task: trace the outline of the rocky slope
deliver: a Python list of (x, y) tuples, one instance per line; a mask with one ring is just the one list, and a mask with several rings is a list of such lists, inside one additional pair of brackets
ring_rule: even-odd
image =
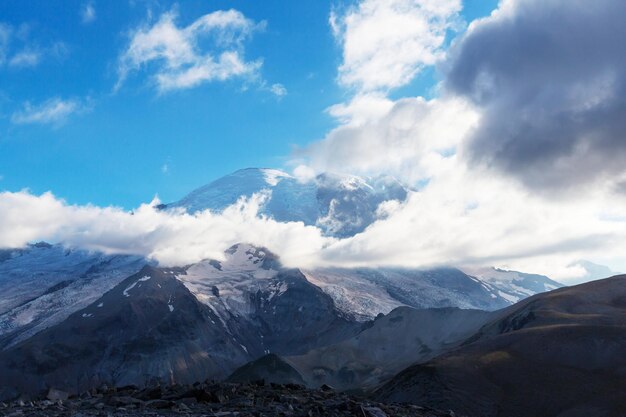
[(430, 309), (417, 310), (409, 307), (399, 307), (387, 315), (378, 317), (369, 327), (354, 337), (335, 344), (318, 348), (299, 356), (292, 356), (285, 358), (305, 379), (309, 386), (315, 387), (327, 384), (342, 390), (371, 389), (388, 380), (401, 370), (414, 363), (423, 362), (455, 347), (472, 335), (495, 314), (477, 310), (464, 310), (456, 308)]
[(413, 366), (402, 372), (377, 392), (377, 399), (388, 401), (403, 401), (443, 408), (451, 408), (467, 415), (520, 417), (525, 416), (620, 416), (626, 414), (626, 400), (622, 392), (626, 383), (626, 276), (622, 275), (534, 296), (497, 313), (496, 317), (456, 350), (425, 363)]

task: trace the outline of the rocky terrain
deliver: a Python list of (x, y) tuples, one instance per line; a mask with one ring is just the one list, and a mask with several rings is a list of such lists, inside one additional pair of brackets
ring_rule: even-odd
[(8, 417), (70, 417), (109, 416), (129, 417), (140, 416), (273, 417), (277, 416), (310, 417), (317, 416), (340, 417), (453, 417), (457, 415), (452, 412), (442, 412), (414, 405), (384, 404), (335, 392), (331, 387), (325, 386), (316, 390), (308, 390), (297, 384), (267, 384), (261, 380), (252, 384), (218, 383), (211, 382), (140, 389), (132, 386), (117, 388), (104, 387), (86, 392), (79, 396), (68, 397), (68, 393), (54, 389), (34, 399), (21, 399), (6, 403), (0, 403), (0, 415)]

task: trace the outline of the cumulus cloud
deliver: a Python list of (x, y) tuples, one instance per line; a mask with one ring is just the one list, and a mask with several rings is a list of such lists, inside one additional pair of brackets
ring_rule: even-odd
[(191, 88), (210, 81), (222, 81), (236, 77), (254, 77), (262, 64), (261, 60), (247, 61), (244, 56), (243, 42), (255, 32), (264, 26), (264, 22), (258, 24), (247, 18), (241, 12), (234, 10), (212, 12), (204, 15), (185, 27), (179, 27), (176, 21), (178, 17), (176, 11), (165, 12), (156, 23), (138, 28), (132, 33), (129, 45), (119, 59), (118, 66), (118, 82), (116, 88), (120, 87), (130, 73), (142, 69), (153, 74), (153, 81), (160, 92)]
[(21, 110), (14, 112), (11, 117), (12, 124), (45, 124), (60, 125), (66, 122), (71, 115), (83, 113), (90, 110), (90, 105), (86, 102), (76, 99), (63, 99), (56, 97), (39, 104), (33, 104), (27, 101)]
[(330, 23), (333, 33), (343, 49), (343, 62), (339, 69), (339, 80), (342, 85), (353, 87), (362, 91), (386, 90), (407, 84), (418, 72), (426, 66), (433, 65), (442, 55), (447, 31), (458, 25), (461, 0), (363, 0), (357, 5), (342, 11), (334, 10), (330, 16)]
[(473, 23), (466, 34), (452, 50), (445, 81), (447, 91), (467, 98), (480, 108), (482, 115), (481, 123), (465, 146), (466, 156), (476, 162), (484, 162), (536, 189), (578, 188), (585, 183), (608, 179), (623, 172), (626, 154), (626, 51), (623, 46), (626, 30), (623, 19), (626, 14), (626, 3), (612, 0), (587, 1), (583, 0), (507, 0), (490, 16)]
[(400, 177), (405, 181), (411, 183), (432, 177), (443, 164), (442, 161), (454, 155), (456, 147), (478, 120), (479, 116), (467, 102), (453, 98), (444, 98), (429, 100), (419, 97), (402, 99), (395, 101), (382, 98), (357, 96), (350, 104), (331, 108), (331, 113), (341, 118), (343, 124), (329, 132), (323, 140), (312, 144), (300, 153), (308, 158), (309, 166), (318, 171), (344, 171), (364, 174), (386, 172)]

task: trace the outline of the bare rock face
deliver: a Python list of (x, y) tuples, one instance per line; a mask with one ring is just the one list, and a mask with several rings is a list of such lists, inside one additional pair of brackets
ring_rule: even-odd
[(377, 391), (376, 398), (382, 401), (401, 401), (454, 410), (468, 415), (520, 417), (532, 415), (536, 417), (593, 415), (598, 417), (626, 415), (626, 398), (623, 394), (626, 381), (626, 275), (606, 279), (537, 295), (496, 313), (495, 317), (459, 348), (425, 363), (409, 367)]
[(318, 386), (328, 384), (342, 390), (372, 389), (387, 381), (403, 369), (414, 363), (426, 361), (460, 345), (463, 341), (474, 334), (497, 313), (493, 313), (477, 310), (466, 310), (455, 308), (427, 309), (415, 309), (408, 307), (399, 307), (387, 315), (379, 317), (358, 335), (343, 341), (311, 350), (304, 355), (290, 356), (285, 359), (301, 373), (309, 386)]
[(51, 388), (48, 392), (46, 398), (51, 401), (64, 401), (68, 399), (69, 395), (67, 392)]

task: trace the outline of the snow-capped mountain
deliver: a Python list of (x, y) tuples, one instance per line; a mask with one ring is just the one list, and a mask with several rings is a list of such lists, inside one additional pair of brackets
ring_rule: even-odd
[[(227, 250), (223, 261), (209, 260), (183, 267), (174, 277), (183, 283), (200, 302), (206, 305), (225, 323), (234, 316), (248, 321), (262, 316), (266, 327), (275, 326), (274, 309), (287, 291), (291, 296), (304, 289), (307, 294), (323, 298), (328, 310), (355, 322), (365, 322), (403, 305), (417, 308), (454, 307), (493, 310), (509, 305), (515, 300), (561, 285), (545, 277), (491, 269), (475, 270), (468, 273), (452, 268), (425, 270), (382, 268), (288, 270), (282, 267), (278, 257), (267, 250), (246, 244), (238, 244)], [(129, 256), (114, 256), (64, 248), (59, 245), (38, 244), (20, 250), (4, 251), (0, 266), (0, 289), (4, 295), (0, 304), (0, 348), (10, 347), (48, 327), (55, 325), (89, 304), (150, 262), (139, 257)], [(275, 345), (264, 343), (254, 344), (260, 352), (277, 350)], [(289, 308), (300, 308), (310, 303), (308, 299), (300, 299)], [(278, 345), (286, 343), (278, 338), (274, 341)]]
[[(490, 268), (443, 268), (428, 270), (397, 268), (361, 268), (285, 269), (277, 254), (243, 242), (228, 249), (220, 260), (209, 260), (173, 268), (159, 268), (155, 262), (138, 256), (104, 254), (41, 243), (18, 249), (0, 250), (0, 375), (5, 377), (0, 383), (13, 388), (57, 386), (73, 391), (103, 383), (191, 382), (201, 378), (223, 378), (239, 366), (270, 353), (293, 357), (327, 346), (336, 346), (371, 327), (374, 319), (398, 308), (453, 308), (487, 310), (501, 309), (525, 297), (562, 286), (546, 277)], [(281, 221), (299, 221), (322, 228), (329, 235), (343, 237), (357, 234), (377, 219), (377, 207), (384, 201), (405, 199), (409, 190), (392, 178), (365, 179), (353, 176), (322, 174), (306, 183), (278, 170), (250, 169), (235, 172), (195, 191), (179, 201), (161, 209), (182, 208), (190, 212), (207, 209), (218, 211), (259, 191), (267, 196), (261, 213)], [(368, 360), (374, 371), (385, 364)], [(11, 397), (11, 390), (0, 394)]]
[(279, 221), (301, 221), (308, 225), (315, 225), (321, 228), (326, 234), (339, 237), (351, 236), (362, 231), (377, 218), (376, 210), (382, 202), (392, 200), (405, 201), (408, 189), (393, 177), (385, 176), (366, 178), (350, 175), (323, 173), (308, 181), (304, 182), (282, 171), (271, 169), (251, 168), (240, 170), (212, 182), (195, 190), (177, 202), (165, 205), (164, 208), (182, 207), (190, 213), (208, 209), (219, 212), (242, 197), (249, 197), (255, 193), (266, 192), (268, 197), (260, 212)]

